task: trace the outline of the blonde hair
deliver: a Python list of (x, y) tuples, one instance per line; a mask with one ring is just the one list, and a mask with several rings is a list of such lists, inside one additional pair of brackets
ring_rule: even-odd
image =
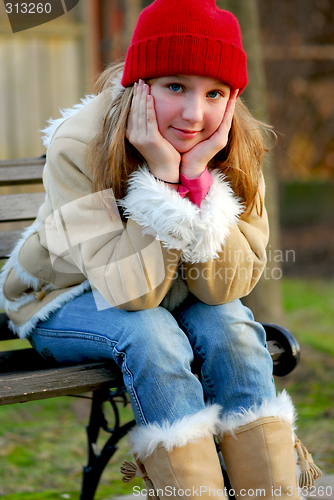
[[(95, 192), (112, 188), (116, 200), (125, 197), (129, 175), (146, 162), (140, 154), (129, 142), (125, 135), (133, 94), (133, 86), (124, 89), (120, 88), (116, 95), (111, 101), (109, 109), (107, 109), (102, 130), (88, 145), (86, 158), (93, 167), (93, 188)], [(227, 145), (209, 162), (209, 167), (220, 170), (226, 177), (236, 195), (242, 199), (247, 213), (254, 207), (262, 170), (263, 156), (268, 150), (265, 144), (262, 132), (271, 128), (254, 118), (239, 97), (236, 103), (234, 115)], [(96, 94), (113, 87), (117, 90), (116, 81), (120, 76), (124, 66), (124, 62), (112, 63), (104, 72), (103, 70), (96, 82), (94, 90)], [(263, 203), (261, 196), (256, 207), (258, 213), (262, 215)]]

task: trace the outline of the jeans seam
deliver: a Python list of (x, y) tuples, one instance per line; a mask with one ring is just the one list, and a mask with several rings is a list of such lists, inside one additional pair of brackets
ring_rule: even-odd
[[(70, 331), (57, 330), (53, 329), (39, 329), (36, 333), (37, 327), (34, 332), (41, 336), (56, 338), (65, 338), (63, 337), (81, 339), (108, 344), (114, 352), (115, 356), (123, 358), (122, 366), (123, 372), (125, 372), (130, 382), (130, 387), (126, 389), (129, 393), (129, 389), (143, 424), (147, 424), (141, 405), (134, 387), (133, 375), (127, 364), (126, 359), (126, 354), (122, 351), (117, 350), (116, 346), (118, 341), (113, 341), (104, 336), (96, 334), (90, 334), (86, 332)], [(118, 364), (114, 358), (114, 362)]]
[(92, 334), (84, 331), (56, 330), (41, 329), (35, 328), (34, 333), (38, 335), (46, 337), (59, 338), (73, 338), (86, 339), (103, 343), (105, 342), (111, 344), (113, 347), (117, 342), (110, 339), (102, 335), (96, 334)]
[[(127, 358), (126, 354), (122, 351), (118, 351), (116, 347), (116, 342), (113, 348), (113, 349), (117, 356), (122, 358), (123, 359), (122, 364), (122, 369), (127, 375), (130, 381), (130, 385), (131, 393), (132, 397), (137, 409), (143, 424), (147, 425), (147, 421), (144, 415), (141, 404), (134, 386), (133, 375), (127, 364)], [(129, 392), (129, 388), (127, 388), (128, 393)]]
[(72, 338), (86, 340), (93, 342), (99, 342), (102, 344), (108, 344), (114, 353), (113, 362), (118, 364), (115, 358), (120, 357), (123, 359), (122, 364), (122, 371), (127, 375), (130, 385), (126, 390), (131, 392), (132, 398), (136, 406), (138, 413), (143, 424), (147, 424), (147, 421), (144, 415), (143, 410), (135, 389), (133, 379), (133, 375), (126, 362), (126, 353), (120, 351), (116, 348), (117, 342), (116, 340), (112, 340), (102, 335), (96, 334), (91, 334), (86, 332), (58, 330), (53, 329), (48, 330), (47, 328), (39, 329), (36, 328), (34, 333), (43, 337), (62, 338)]

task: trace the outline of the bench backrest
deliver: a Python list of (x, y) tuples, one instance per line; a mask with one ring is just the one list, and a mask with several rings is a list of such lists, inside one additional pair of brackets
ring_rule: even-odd
[[(6, 258), (11, 252), (15, 244), (19, 239), (23, 229), (31, 224), (37, 215), (38, 210), (44, 199), (45, 195), (43, 191), (42, 176), (43, 169), (45, 162), (45, 157), (38, 157), (36, 158), (27, 158), (15, 160), (6, 160), (0, 161), (0, 259)], [(0, 320), (0, 340), (16, 338), (6, 327), (6, 317), (2, 314)]]
[[(31, 224), (37, 215), (38, 210), (44, 199), (45, 193), (41, 192), (42, 180), (42, 174), (45, 161), (45, 157), (38, 158), (30, 158), (15, 160), (0, 161), (0, 258), (3, 259), (9, 255), (22, 232), (23, 228)], [(15, 191), (24, 191), (13, 194), (3, 188), (10, 186), (14, 189), (19, 186), (21, 187)]]

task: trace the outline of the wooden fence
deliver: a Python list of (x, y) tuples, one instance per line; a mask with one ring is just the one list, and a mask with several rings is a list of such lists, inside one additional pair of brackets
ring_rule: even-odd
[[(87, 26), (83, 17), (73, 16), (69, 13), (51, 22), (32, 29), (13, 34), (5, 12), (3, 1), (0, 5), (0, 133), (0, 159), (36, 156), (45, 152), (39, 132), (46, 124), (46, 120), (51, 117), (58, 118), (60, 114), (59, 109), (69, 107), (80, 101), (89, 88), (87, 64)], [(80, 13), (84, 13), (84, 3), (82, 5)]]

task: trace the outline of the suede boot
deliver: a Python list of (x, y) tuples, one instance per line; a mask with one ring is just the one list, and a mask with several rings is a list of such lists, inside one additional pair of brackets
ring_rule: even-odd
[[(148, 496), (163, 499), (164, 497), (179, 498), (186, 500), (199, 497), (206, 500), (215, 496), (225, 500), (223, 476), (214, 441), (211, 435), (198, 439), (183, 446), (175, 446), (171, 451), (167, 451), (165, 447), (159, 446), (147, 457), (141, 463), (137, 461), (138, 468), (136, 472), (133, 468), (132, 477), (136, 475), (144, 478), (148, 492)], [(127, 481), (131, 480), (130, 466), (128, 462), (127, 465), (123, 464), (121, 471), (125, 476), (122, 480)]]
[(220, 448), (223, 456), (226, 468), (232, 487), (236, 494), (236, 499), (241, 497), (245, 500), (263, 499), (294, 500), (300, 499), (300, 494), (297, 482), (294, 437), (291, 424), (278, 417), (263, 417), (245, 425), (240, 426), (232, 432), (226, 432), (219, 441)]

